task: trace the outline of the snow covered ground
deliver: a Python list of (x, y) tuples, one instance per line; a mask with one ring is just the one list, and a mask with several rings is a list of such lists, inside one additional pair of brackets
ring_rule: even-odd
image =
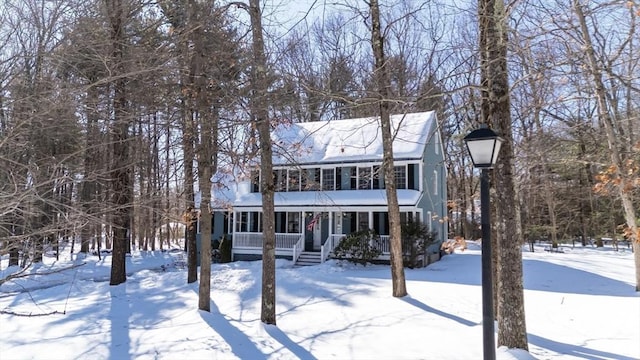
[[(128, 281), (120, 286), (108, 286), (110, 256), (100, 262), (96, 256), (57, 261), (50, 257), (32, 271), (45, 272), (75, 264), (84, 265), (54, 274), (17, 279), (0, 286), (0, 336), (0, 359), (359, 359), (482, 359), (482, 334), (480, 254), (478, 245), (472, 243), (466, 252), (450, 255), (426, 268), (406, 271), (409, 297), (392, 298), (389, 266), (359, 266), (333, 261), (318, 266), (299, 268), (284, 260), (277, 261), (277, 326), (263, 326), (260, 321), (260, 262), (238, 262), (227, 264), (213, 264), (211, 313), (197, 311), (197, 284), (186, 285), (186, 270), (178, 265), (183, 257), (180, 251), (134, 253), (127, 263)], [(634, 292), (633, 261), (631, 251), (575, 247), (563, 253), (524, 252), (525, 300), (530, 354), (501, 348), (497, 350), (498, 359), (609, 359), (628, 360), (640, 358), (640, 296)], [(7, 269), (4, 257), (0, 266), (0, 278), (6, 277), (13, 269)], [(10, 315), (5, 312), (38, 315), (29, 317)]]

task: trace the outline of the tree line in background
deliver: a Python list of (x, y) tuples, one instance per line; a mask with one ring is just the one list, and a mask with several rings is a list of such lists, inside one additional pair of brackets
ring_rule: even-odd
[[(450, 237), (479, 238), (478, 183), (461, 138), (482, 123), (509, 133), (503, 161), (493, 175), (500, 202), (513, 198), (512, 208), (499, 208), (496, 227), (503, 236), (500, 251), (513, 252), (507, 242), (544, 239), (556, 242), (574, 239), (585, 244), (597, 237), (638, 239), (640, 194), (640, 33), (637, 29), (640, 5), (633, 1), (612, 1), (600, 4), (581, 0), (525, 1), (505, 5), (503, 0), (482, 0), (477, 4), (453, 5), (448, 1), (340, 2), (331, 6), (312, 2), (299, 13), (287, 8), (261, 8), (257, 0), (246, 3), (190, 0), (145, 2), (137, 0), (6, 0), (0, 6), (0, 254), (8, 253), (11, 266), (41, 261), (46, 243), (56, 249), (62, 241), (71, 242), (76, 253), (113, 249), (112, 285), (125, 281), (124, 254), (132, 249), (151, 250), (168, 248), (185, 236), (173, 224), (185, 222), (189, 264), (195, 264), (195, 191), (201, 192), (200, 215), (209, 218), (210, 187), (221, 187), (239, 173), (246, 177), (254, 165), (246, 156), (266, 158), (289, 150), (270, 143), (268, 132), (275, 123), (315, 121), (436, 110), (448, 168), (449, 217)], [(634, 242), (637, 280), (640, 285), (640, 250)], [(196, 266), (189, 266), (188, 282), (197, 281)], [(273, 194), (263, 193), (263, 203), (272, 203)], [(274, 264), (266, 261), (264, 271), (273, 274)], [(263, 306), (275, 305), (275, 292)], [(377, 36), (374, 13), (381, 17)], [(206, 292), (199, 307), (208, 307)], [(264, 183), (262, 189), (273, 189), (273, 183)]]

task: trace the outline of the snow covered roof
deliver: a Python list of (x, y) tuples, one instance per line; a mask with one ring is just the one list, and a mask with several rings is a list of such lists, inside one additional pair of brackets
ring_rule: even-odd
[[(272, 133), (272, 139), (277, 146), (274, 149), (273, 165), (327, 163), (373, 161), (378, 161), (382, 159), (383, 153), (381, 127), (379, 117), (363, 118), (286, 124), (280, 125)], [(391, 115), (393, 141), (394, 159), (418, 159), (422, 157), (424, 149), (435, 126), (435, 112), (426, 112), (395, 115)]]
[[(327, 191), (280, 192), (275, 193), (274, 202), (276, 207), (308, 206), (312, 203), (314, 207), (337, 207), (360, 206), (388, 206), (386, 190), (349, 190)], [(261, 193), (245, 193), (238, 197), (233, 204), (235, 208), (250, 207), (258, 207), (262, 205)], [(420, 192), (416, 190), (409, 190), (404, 189), (397, 190), (399, 206), (415, 206), (419, 200)]]

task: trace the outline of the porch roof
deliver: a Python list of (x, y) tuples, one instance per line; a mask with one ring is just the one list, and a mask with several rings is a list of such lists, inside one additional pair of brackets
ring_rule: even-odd
[[(388, 206), (386, 190), (382, 189), (378, 190), (349, 190), (327, 191), (275, 192), (274, 201), (276, 207), (291, 207), (295, 206), (318, 207), (379, 206)], [(252, 207), (262, 207), (262, 202), (261, 193), (248, 193), (243, 195), (234, 202), (233, 208)], [(417, 190), (411, 190), (404, 189), (397, 190), (399, 206), (414, 206), (418, 203), (421, 193)]]

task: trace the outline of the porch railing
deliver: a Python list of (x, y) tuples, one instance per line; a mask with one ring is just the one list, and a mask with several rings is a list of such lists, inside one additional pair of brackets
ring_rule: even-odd
[(299, 239), (292, 249), (292, 258), (294, 265), (300, 255), (304, 250), (305, 240), (304, 236), (300, 235)]
[(335, 248), (345, 236), (344, 234), (330, 234), (325, 243), (321, 247), (321, 262), (324, 262)]
[[(244, 233), (235, 233), (233, 236), (233, 246), (239, 248), (262, 248), (264, 234), (260, 232), (246, 232)], [(276, 249), (290, 249), (294, 248), (301, 238), (303, 234), (299, 233), (275, 233)]]
[(385, 255), (390, 253), (390, 236), (388, 235), (379, 235), (379, 240), (377, 246), (377, 247), (381, 252), (384, 256)]

